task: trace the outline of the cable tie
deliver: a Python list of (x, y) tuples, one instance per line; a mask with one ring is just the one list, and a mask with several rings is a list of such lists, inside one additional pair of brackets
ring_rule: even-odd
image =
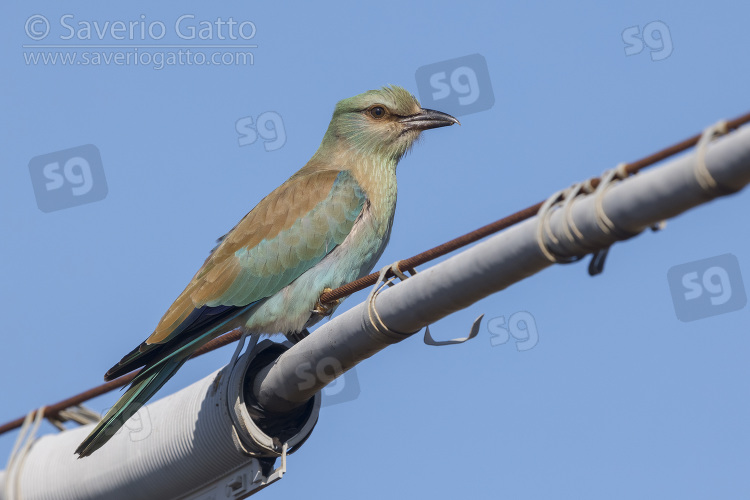
[(64, 427), (63, 423), (69, 421), (73, 421), (81, 425), (86, 425), (99, 422), (102, 417), (100, 414), (80, 404), (59, 411), (55, 417), (47, 417), (47, 420), (61, 432), (68, 430)]
[(3, 494), (3, 498), (10, 499), (20, 498), (19, 489), (19, 482), (21, 475), (21, 471), (25, 462), (26, 457), (31, 447), (35, 441), (36, 434), (44, 416), (45, 407), (43, 406), (36, 410), (32, 410), (25, 418), (18, 436), (10, 455), (6, 468), (6, 474)]
[(605, 193), (616, 181), (624, 179), (630, 175), (627, 169), (627, 163), (620, 163), (613, 169), (607, 171), (601, 176), (599, 184), (593, 189), (591, 179), (575, 184), (567, 189), (556, 192), (544, 202), (538, 213), (539, 221), (537, 228), (537, 242), (543, 254), (552, 263), (571, 263), (580, 260), (582, 256), (563, 257), (554, 253), (547, 245), (547, 239), (554, 245), (560, 245), (560, 241), (551, 230), (550, 218), (555, 209), (558, 205), (562, 211), (562, 231), (569, 243), (591, 250), (594, 254), (587, 270), (592, 277), (603, 272), (604, 264), (610, 247), (594, 250), (587, 245), (583, 234), (576, 225), (572, 213), (573, 203), (577, 197), (593, 193), (595, 197), (594, 201), (595, 219), (598, 227), (607, 235), (613, 234), (620, 238), (625, 238), (632, 235), (616, 226), (606, 213), (603, 206), (603, 198)]
[(707, 146), (714, 138), (728, 133), (728, 126), (727, 121), (721, 120), (705, 129), (696, 146), (696, 156), (694, 174), (697, 181), (703, 190), (712, 195), (716, 195), (722, 192), (717, 182), (708, 169), (706, 162), (706, 158)]
[(472, 339), (478, 335), (481, 322), (485, 314), (481, 314), (473, 323), (468, 336), (444, 341), (438, 341), (434, 340), (429, 331), (429, 325), (425, 328), (424, 341), (425, 345), (438, 346), (442, 346), (460, 344)]
[[(550, 262), (564, 264), (576, 262), (582, 258), (582, 256), (577, 256), (565, 257), (557, 255), (548, 248), (545, 237), (546, 236), (553, 244), (558, 245), (560, 242), (551, 230), (550, 219), (555, 207), (562, 202), (564, 207), (566, 201), (573, 198), (578, 195), (583, 186), (582, 184), (576, 184), (566, 189), (558, 191), (548, 198), (542, 205), (537, 215), (539, 219), (536, 235), (538, 245), (543, 254)], [(567, 234), (571, 234), (568, 230)]]
[[(617, 181), (623, 180), (630, 175), (627, 169), (627, 163), (620, 163), (613, 169), (605, 171), (601, 177), (600, 182), (594, 192), (595, 198), (594, 202), (595, 214), (595, 220), (599, 228), (607, 235), (612, 234), (624, 238), (630, 235), (624, 231), (619, 229), (608, 216), (605, 211), (603, 205), (603, 199), (606, 192)], [(605, 263), (611, 246), (597, 250), (593, 255), (588, 267), (588, 275), (595, 276), (603, 272)]]
[(390, 271), (395, 273), (394, 268), (405, 277), (398, 267), (400, 260), (390, 265), (385, 266), (380, 270), (378, 278), (376, 282), (373, 286), (368, 296), (367, 303), (367, 316), (369, 321), (366, 324), (367, 329), (372, 333), (383, 335), (392, 338), (402, 339), (406, 334), (392, 330), (384, 323), (377, 310), (375, 304), (376, 297), (382, 290), (386, 286), (393, 286), (394, 277), (386, 279), (386, 274)]
[[(402, 339), (406, 334), (392, 330), (384, 323), (377, 310), (375, 304), (375, 298), (382, 291), (385, 286), (393, 286), (396, 277), (403, 281), (410, 277), (406, 275), (400, 270), (400, 265), (401, 261), (397, 261), (392, 264), (384, 267), (380, 270), (378, 280), (372, 288), (367, 300), (367, 304), (368, 322), (366, 322), (366, 327), (369, 331), (392, 338)], [(478, 334), (481, 321), (484, 315), (480, 315), (474, 322), (467, 337), (460, 338), (444, 341), (437, 341), (432, 338), (428, 324), (425, 328), (424, 340), (425, 345), (440, 346), (457, 344), (465, 342), (477, 336)], [(412, 276), (418, 273), (412, 268), (407, 270)], [(385, 277), (390, 270), (395, 276), (387, 279)]]
[[(397, 277), (402, 281), (406, 280), (410, 276), (406, 276), (400, 269), (400, 263), (403, 261), (395, 261), (388, 269)], [(406, 270), (412, 275), (412, 276), (416, 274), (416, 270), (412, 268)], [(389, 286), (393, 286), (392, 282)]]
[(588, 266), (588, 274), (592, 277), (602, 273), (604, 269), (604, 265), (609, 252), (611, 246), (598, 250), (594, 252)]
[(563, 232), (570, 243), (586, 249), (593, 253), (597, 249), (590, 246), (586, 241), (584, 236), (575, 223), (572, 212), (573, 202), (580, 196), (585, 196), (590, 194), (595, 191), (590, 180), (574, 184), (571, 189), (572, 191), (563, 202), (562, 207), (563, 214), (562, 225)]
[[(582, 194), (589, 194), (585, 192), (586, 186), (586, 182), (578, 183), (573, 186), (571, 194), (567, 196), (562, 206), (564, 223), (563, 226), (563, 231), (569, 241), (574, 242), (584, 239), (584, 235), (576, 226), (572, 216), (572, 203), (575, 198)], [(591, 189), (590, 183), (587, 189)]]
[(627, 163), (621, 163), (613, 169), (605, 171), (601, 178), (600, 182), (594, 193), (595, 197), (595, 220), (600, 229), (607, 235), (612, 234), (626, 236), (630, 235), (617, 228), (616, 226), (608, 216), (604, 210), (603, 203), (603, 198), (606, 192), (616, 181), (625, 179), (629, 175), (626, 169)]

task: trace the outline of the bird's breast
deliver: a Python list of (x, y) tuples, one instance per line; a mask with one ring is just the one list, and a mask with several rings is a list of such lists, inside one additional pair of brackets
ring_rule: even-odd
[(282, 290), (261, 303), (248, 320), (246, 326), (249, 330), (266, 333), (279, 332), (297, 332), (310, 325), (311, 311), (323, 290), (327, 288), (334, 289), (368, 274), (373, 268), (381, 256), (388, 242), (391, 231), (396, 202), (396, 192), (395, 172), (391, 175), (382, 174), (355, 178), (367, 197), (361, 212), (344, 240), (334, 248), (319, 262)]

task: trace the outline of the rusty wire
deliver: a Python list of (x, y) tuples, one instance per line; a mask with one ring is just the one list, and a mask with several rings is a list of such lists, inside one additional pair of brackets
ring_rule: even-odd
[[(532, 217), (537, 214), (543, 202), (539, 202), (515, 213), (409, 258), (399, 262), (399, 269), (404, 271), (426, 263)], [(140, 369), (53, 404), (45, 407), (44, 417), (55, 417), (64, 409), (77, 405), (130, 383), (140, 371)], [(696, 145), (702, 134), (700, 133), (639, 160), (626, 165), (625, 169), (631, 176), (642, 169), (688, 149)], [(321, 295), (320, 299), (322, 303), (332, 302), (374, 285), (378, 279), (379, 273), (373, 273)], [(235, 329), (214, 339), (195, 352), (192, 357), (199, 356), (239, 340), (241, 334), (239, 330)], [(727, 130), (734, 130), (750, 121), (750, 112), (727, 122)], [(25, 417), (20, 417), (0, 426), (0, 435), (21, 426)], [(599, 178), (593, 178), (589, 180), (594, 189), (599, 183)], [(389, 277), (393, 275), (390, 270), (385, 276)]]

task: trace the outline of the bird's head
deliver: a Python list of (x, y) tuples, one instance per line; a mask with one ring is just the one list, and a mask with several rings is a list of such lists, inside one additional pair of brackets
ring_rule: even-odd
[(367, 155), (376, 155), (397, 161), (406, 153), (423, 130), (461, 123), (455, 118), (445, 113), (422, 108), (416, 98), (403, 88), (396, 86), (389, 86), (376, 90), (372, 90), (341, 101), (336, 106), (324, 143), (329, 141)]

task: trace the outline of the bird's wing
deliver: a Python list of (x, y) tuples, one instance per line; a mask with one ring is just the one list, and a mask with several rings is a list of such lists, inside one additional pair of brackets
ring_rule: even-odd
[(351, 230), (366, 201), (365, 193), (348, 171), (324, 170), (297, 174), (266, 197), (225, 236), (186, 288), (165, 313), (152, 335), (145, 341), (148, 345), (166, 343), (183, 330), (182, 326), (187, 320), (194, 324), (196, 315), (217, 314), (228, 308), (242, 307), (272, 295), (286, 286), (317, 263), (345, 239)]
[(149, 338), (126, 355), (105, 374), (105, 380), (110, 380), (163, 358), (180, 346), (192, 345), (204, 338), (207, 331), (215, 333), (215, 329), (242, 309), (279, 291), (316, 264), (345, 239), (351, 230), (366, 201), (366, 194), (348, 171), (303, 169), (266, 197), (223, 238), (185, 289), (166, 312)]
[(304, 169), (265, 198), (222, 240), (183, 292), (168, 310), (151, 336), (110, 370), (104, 378), (111, 379), (140, 366), (144, 366), (120, 400), (112, 407), (76, 450), (80, 457), (90, 455), (105, 443), (124, 423), (128, 418), (152, 397), (202, 343), (210, 332), (219, 328), (227, 313), (273, 295), (321, 260), (347, 237), (366, 202), (365, 193), (348, 171), (321, 170), (309, 172)]

